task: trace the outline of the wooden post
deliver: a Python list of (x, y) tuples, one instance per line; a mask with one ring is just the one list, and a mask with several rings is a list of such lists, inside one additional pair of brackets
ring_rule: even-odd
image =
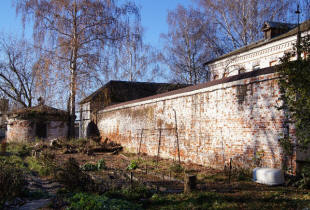
[(171, 182), (171, 170), (169, 170), (169, 178)]
[(162, 130), (160, 126), (159, 131), (159, 140), (158, 145), (157, 158), (157, 165), (158, 165), (160, 150), (161, 140), (161, 136)]
[(232, 158), (230, 158), (229, 167), (229, 185), (231, 181), (231, 177), (232, 163)]
[(139, 147), (138, 154), (140, 157), (141, 144), (142, 144), (143, 132), (144, 129), (141, 130), (140, 138)]
[(179, 141), (178, 133), (177, 118), (175, 109), (173, 109), (175, 117), (175, 128), (176, 136), (177, 148), (178, 160), (179, 164), (181, 164), (180, 161), (180, 156)]
[(147, 164), (145, 166), (145, 174), (147, 174), (148, 173)]
[(133, 187), (133, 172), (130, 172), (130, 180), (131, 190)]
[(184, 193), (189, 193), (196, 189), (196, 175), (193, 175), (185, 174), (184, 181)]

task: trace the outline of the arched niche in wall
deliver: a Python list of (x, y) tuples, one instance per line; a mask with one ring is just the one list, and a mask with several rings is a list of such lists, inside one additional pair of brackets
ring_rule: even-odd
[(39, 121), (40, 122), (36, 122), (35, 134), (36, 136), (37, 137), (41, 139), (42, 137), (42, 139), (47, 138), (47, 124), (45, 122)]
[(97, 137), (100, 136), (99, 130), (96, 124), (92, 121), (88, 124), (86, 131), (87, 138), (93, 137)]
[(242, 68), (239, 68), (238, 73), (239, 74), (245, 73), (246, 71), (244, 67), (240, 67)]

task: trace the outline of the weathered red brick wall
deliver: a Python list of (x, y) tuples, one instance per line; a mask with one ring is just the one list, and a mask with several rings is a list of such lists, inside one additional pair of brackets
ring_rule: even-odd
[(9, 119), (8, 122), (7, 131), (6, 136), (7, 142), (26, 142), (35, 138), (35, 123), (28, 120), (14, 119)]
[(132, 152), (142, 152), (154, 156), (158, 155), (163, 158), (177, 159), (177, 138), (179, 142), (181, 161), (189, 161), (208, 166), (221, 168), (233, 157), (233, 161), (251, 165), (255, 155), (262, 154), (263, 166), (274, 167), (281, 167), (283, 159), (281, 149), (278, 143), (279, 135), (283, 133), (284, 114), (276, 108), (282, 103), (279, 99), (279, 90), (276, 73), (270, 73), (236, 80), (200, 88), (192, 88), (190, 91), (171, 95), (161, 95), (118, 105), (109, 107), (99, 112), (99, 118), (98, 127), (103, 138), (109, 138), (120, 143)]
[[(11, 118), (8, 122), (6, 137), (7, 142), (25, 142), (34, 141), (36, 137), (36, 122), (32, 120), (27, 120)], [(68, 131), (68, 126), (66, 121), (47, 121), (46, 124), (46, 132), (47, 136), (46, 140), (48, 140), (60, 137), (67, 137)]]

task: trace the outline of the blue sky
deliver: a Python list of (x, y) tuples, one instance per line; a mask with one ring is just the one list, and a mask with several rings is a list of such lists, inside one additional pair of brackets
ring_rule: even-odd
[(177, 7), (178, 3), (179, 4), (186, 6), (186, 7), (192, 4), (192, 0), (135, 0), (136, 4), (141, 6), (141, 18), (142, 24), (145, 29), (145, 41), (155, 46), (158, 45), (159, 39), (161, 33), (165, 33), (168, 31), (168, 27), (166, 21), (167, 14), (168, 10), (171, 10)]
[[(134, 0), (141, 9), (141, 18), (142, 24), (145, 29), (145, 37), (144, 35), (145, 42), (150, 44), (156, 47), (162, 47), (159, 39), (161, 33), (167, 33), (168, 27), (166, 23), (167, 11), (175, 8), (179, 4), (186, 6), (192, 5), (192, 0)], [(1, 0), (0, 15), (0, 33), (12, 34), (14, 36), (20, 37), (23, 32), (22, 25), (20, 17), (16, 17), (15, 10), (12, 6), (12, 0)], [(32, 30), (29, 26), (26, 30), (25, 35), (30, 36)]]

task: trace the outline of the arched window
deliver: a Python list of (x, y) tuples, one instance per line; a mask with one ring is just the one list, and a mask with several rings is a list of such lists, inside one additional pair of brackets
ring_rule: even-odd
[(246, 72), (245, 68), (243, 67), (238, 70), (238, 74), (241, 74)]
[(272, 60), (271, 62), (270, 60), (269, 66), (272, 67), (270, 66), (275, 66), (277, 64), (277, 60)]
[(223, 77), (223, 78), (228, 77), (229, 73), (230, 72), (224, 72)]

